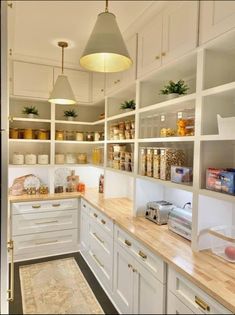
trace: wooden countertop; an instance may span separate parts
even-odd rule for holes
[[[134,238],[142,243],[153,252],[159,256],[180,273],[211,296],[225,307],[235,313],[235,264],[229,263],[215,256],[209,251],[193,252],[191,248],[190,243],[172,232],[168,231],[167,226],[159,226],[141,217],[132,217],[132,202],[125,198],[116,198],[104,199],[102,194],[97,193],[97,190],[92,189],[88,189],[85,194],[73,193],[56,194],[45,196],[28,196],[10,197],[10,202],[20,202],[25,201],[70,198],[74,198],[82,196],[93,206],[104,213],[120,227],[130,234]]]

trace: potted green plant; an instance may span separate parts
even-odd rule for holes
[[[125,101],[122,103],[120,108],[123,110],[127,111],[134,110],[135,110],[136,104],[134,99],[127,101]]]
[[[185,95],[189,89],[189,88],[182,79],[177,82],[173,82],[175,81],[170,80],[168,84],[166,85],[165,86],[160,92],[161,95],[166,95],[167,97],[167,99],[172,99],[177,97],[181,95]]]
[[[22,111],[22,112],[25,116],[26,114],[28,118],[35,118],[35,116],[39,116],[39,114],[38,109],[34,106],[25,106]]]
[[[73,109],[69,110],[64,111],[64,117],[66,117],[68,121],[73,121],[75,117],[76,118],[78,116],[76,111]]]

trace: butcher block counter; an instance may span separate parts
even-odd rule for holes
[[[84,194],[78,193],[68,193],[30,196],[26,195],[20,196],[9,196],[10,203],[20,202],[46,200],[51,200],[83,197],[84,199],[111,219],[121,228],[127,232],[138,241],[139,241],[149,249],[164,260],[169,265],[211,296],[225,307],[235,313],[235,264],[229,263],[213,255],[210,251],[194,252],[192,251],[190,243],[172,232],[168,231],[167,226],[159,226],[149,221],[142,217],[133,217],[132,212],[132,202],[126,198],[114,198],[104,199],[102,194],[99,194],[96,189],[88,189]]]

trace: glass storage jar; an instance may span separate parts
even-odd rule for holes
[[[86,164],[87,162],[87,153],[78,153],[77,156],[77,163],[80,164]]]
[[[177,135],[180,136],[194,136],[195,124],[195,116],[194,109],[190,109],[180,112],[177,113]]]
[[[161,150],[159,149],[154,149],[153,156],[153,177],[157,179],[161,178],[160,177],[160,164]]]
[[[146,156],[147,162],[147,176],[152,177],[153,175],[153,149],[151,148],[147,148],[147,158]]]
[[[55,140],[59,141],[63,141],[64,139],[64,131],[62,130],[56,130]]]
[[[65,162],[65,156],[66,155],[57,153],[55,156],[55,164],[64,164]]]
[[[25,155],[25,164],[28,165],[35,165],[37,162],[37,158],[36,154],[32,154],[28,153]]]
[[[31,128],[26,128],[28,129],[24,129],[24,139],[33,139],[33,129]]]
[[[81,132],[77,131],[76,134],[76,141],[83,141],[84,140],[84,136],[83,132]]]
[[[75,154],[73,153],[66,153],[65,160],[66,164],[75,164],[77,163],[77,159]]]
[[[94,132],[87,132],[86,137],[86,141],[94,141]]]
[[[40,129],[38,130],[38,134],[37,138],[40,140],[48,140],[48,131],[44,129]]]
[[[13,165],[23,165],[24,163],[24,155],[20,153],[15,153],[14,152],[12,161]]]
[[[145,176],[146,176],[147,172],[147,149],[145,148],[141,148],[140,153],[140,175]]]
[[[48,165],[49,163],[49,158],[48,154],[39,154],[38,157],[38,164],[43,165]]]
[[[74,141],[75,139],[75,131],[69,130],[67,130],[66,133],[66,140],[69,141]]]
[[[19,129],[17,128],[11,128],[10,131],[10,138],[13,139],[18,139],[19,137]]]

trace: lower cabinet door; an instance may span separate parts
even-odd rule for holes
[[[132,314],[133,310],[133,275],[132,268],[134,259],[119,245],[116,242],[114,250],[114,299],[119,311],[123,314]]]
[[[133,269],[132,270],[134,277],[134,296],[133,307],[134,305],[133,314],[165,314],[165,285],[158,280],[149,270],[140,264],[136,261]]]
[[[194,312],[186,306],[173,294],[169,291],[168,290],[167,297],[167,314],[194,314]]]
[[[89,249],[89,215],[85,213],[86,212],[82,210],[81,213],[80,234],[80,249],[83,255],[87,257],[87,256]]]

